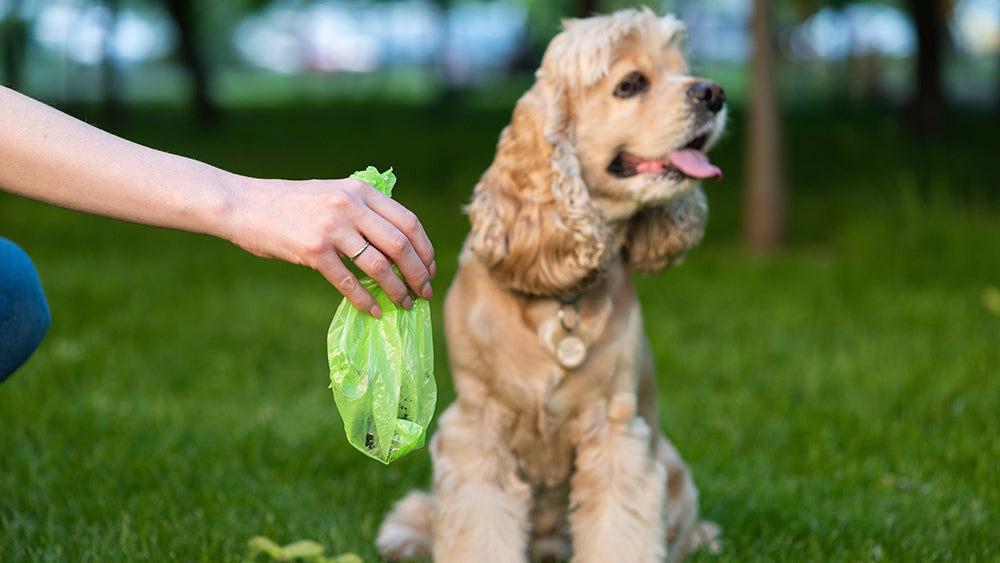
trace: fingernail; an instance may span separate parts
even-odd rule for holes
[[[412,299],[408,296],[406,297],[405,297],[401,304],[402,307],[407,310],[411,310],[413,307],[413,303]]]
[[[382,312],[379,306],[376,304],[371,307],[369,311],[369,314],[373,317],[377,319],[381,318],[382,316]]]
[[[420,295],[426,300],[430,300],[433,296],[433,291],[430,283],[428,282],[421,288]]]
[[[435,261],[432,261],[430,265],[429,270],[430,278],[433,279],[436,277],[437,270]]]

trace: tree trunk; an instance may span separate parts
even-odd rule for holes
[[[942,53],[947,31],[945,14],[943,14],[938,0],[906,0],[913,18],[917,35],[917,63],[916,82],[911,107],[916,126],[923,132],[932,132],[940,129],[944,120],[944,99],[941,74],[942,70]]]
[[[8,7],[8,15],[0,21],[0,35],[2,40],[4,83],[11,88],[18,91],[21,87],[23,80],[24,63],[27,51],[27,24],[21,15],[23,0],[12,0]]]
[[[120,122],[124,116],[124,107],[121,100],[122,78],[116,54],[114,50],[114,39],[120,15],[120,0],[104,0],[104,4],[108,10],[107,19],[104,23],[105,34],[102,46],[102,58],[101,71],[105,118],[111,122]]]
[[[212,97],[209,73],[201,51],[197,33],[196,19],[192,0],[165,0],[165,4],[178,30],[180,43],[179,47],[181,63],[187,69],[192,81],[192,89],[197,119],[202,123],[212,123],[218,121],[220,113]]]
[[[744,214],[744,239],[747,246],[756,251],[765,252],[777,249],[784,242],[786,214],[786,193],[784,183],[783,152],[776,78],[776,50],[772,26],[769,0],[754,0],[754,12],[751,25],[754,47],[751,64],[751,78],[748,109],[747,166]]]
[[[589,17],[595,15],[598,11],[597,0],[578,0],[575,3],[574,16],[581,18]]]

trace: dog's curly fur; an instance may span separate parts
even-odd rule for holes
[[[468,212],[473,227],[460,257],[460,267],[445,302],[446,336],[458,399],[443,414],[431,446],[434,465],[433,493],[412,493],[397,504],[380,529],[377,544],[389,560],[432,554],[435,562],[518,562],[538,558],[586,562],[678,560],[702,542],[716,543],[717,527],[697,519],[697,493],[687,466],[659,429],[654,367],[630,273],[656,272],[679,263],[702,236],[708,208],[698,180],[668,169],[653,173],[614,174],[608,163],[623,152],[659,159],[699,138],[699,147],[707,149],[722,132],[726,108],[706,110],[692,100],[691,87],[706,82],[689,76],[682,54],[685,29],[673,16],[658,17],[648,10],[628,10],[605,16],[568,22],[546,51],[534,85],[516,104],[510,125],[502,132],[494,161],[477,185]],[[565,367],[557,360],[556,343],[571,331],[586,343],[587,359],[575,369]],[[647,80],[638,96],[617,96],[617,86],[637,71]],[[579,317],[566,328],[568,311]]]

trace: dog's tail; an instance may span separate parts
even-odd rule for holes
[[[413,491],[398,502],[381,525],[377,535],[376,546],[380,554],[388,560],[393,561],[418,558],[430,559],[432,542],[431,519],[432,499],[430,494],[420,491]]]

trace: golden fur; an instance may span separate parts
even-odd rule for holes
[[[579,562],[649,562],[679,559],[702,542],[716,543],[717,527],[697,520],[697,493],[686,465],[659,429],[654,367],[631,274],[655,272],[678,263],[701,238],[708,208],[698,180],[678,173],[613,175],[608,162],[623,150],[652,159],[665,156],[701,135],[706,149],[721,134],[726,110],[707,113],[694,110],[688,90],[700,80],[688,76],[683,56],[684,26],[671,16],[659,18],[648,10],[630,10],[568,23],[548,47],[533,87],[517,102],[510,125],[501,133],[495,159],[476,187],[468,212],[473,227],[460,257],[460,267],[445,302],[446,334],[457,399],[443,414],[431,446],[434,465],[433,493],[412,493],[400,501],[379,530],[378,546],[389,560],[433,554],[434,561],[513,563],[541,557]],[[557,356],[556,343],[571,332],[586,344],[586,361],[575,369],[564,367]],[[650,79],[644,94],[624,99],[611,95],[625,76],[638,71]]]

